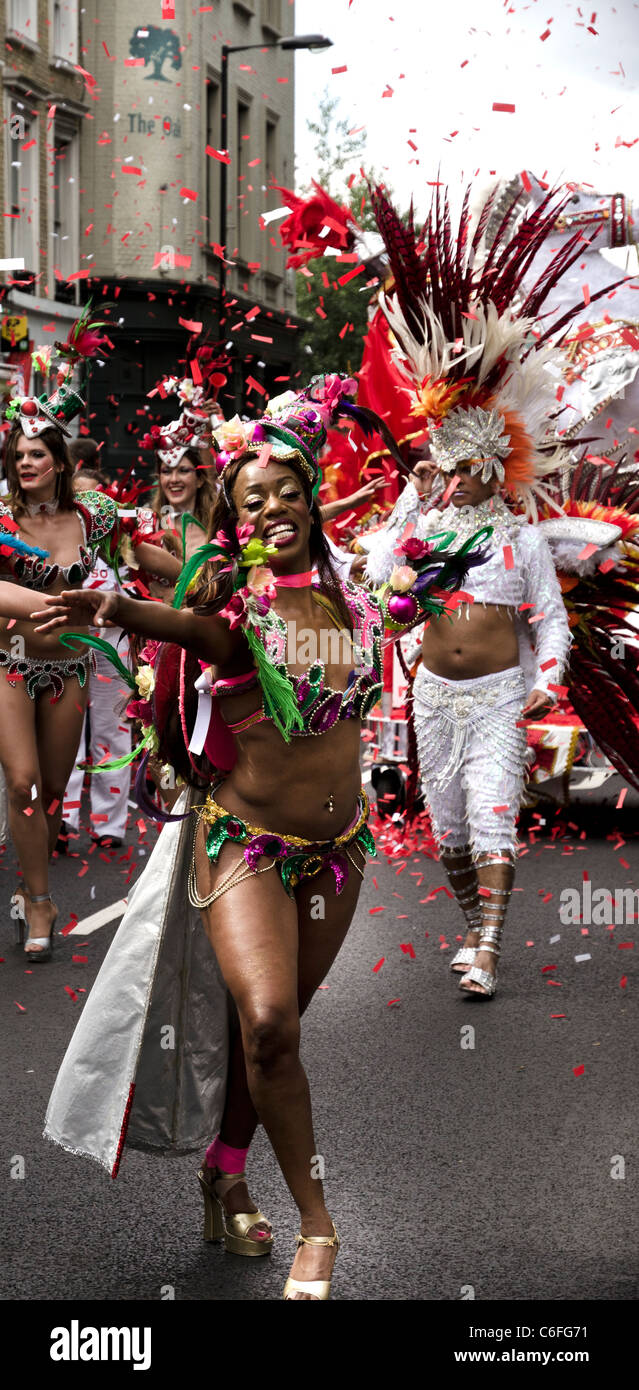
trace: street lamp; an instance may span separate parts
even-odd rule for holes
[[[268,44],[223,45],[221,52],[221,124],[220,151],[227,151],[228,97],[228,57],[230,53],[243,52],[253,49],[279,48],[283,50],[293,50],[304,49],[312,51],[318,51],[332,46],[332,41],[323,35],[315,34],[287,37]],[[220,169],[220,244],[222,252],[219,281],[219,314],[221,319],[223,313],[226,279],[227,199],[227,164],[222,161]]]

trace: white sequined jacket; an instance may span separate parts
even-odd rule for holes
[[[528,694],[532,689],[548,690],[549,685],[560,685],[571,642],[571,638],[560,588],[548,543],[535,526],[512,514],[498,495],[475,507],[456,508],[451,506],[442,512],[422,501],[414,485],[408,482],[385,527],[371,543],[367,565],[367,576],[376,586],[388,579],[394,566],[403,563],[395,551],[408,525],[412,524],[414,537],[421,540],[443,530],[456,531],[453,550],[484,525],[491,525],[494,533],[486,544],[490,552],[485,563],[470,570],[464,589],[476,603],[502,606],[512,612],[518,638],[520,663],[526,678]],[[464,609],[459,607],[460,621]]]

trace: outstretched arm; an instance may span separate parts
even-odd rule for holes
[[[175,642],[211,665],[225,665],[231,661],[243,639],[240,632],[231,632],[228,623],[221,617],[201,617],[188,608],[175,609],[160,603],[133,600],[113,590],[79,589],[44,598],[44,607],[34,612],[34,603],[39,601],[30,595],[30,617],[39,623],[35,631],[54,631],[71,623],[121,627],[125,631],[161,641]]]
[[[0,616],[10,619],[22,619],[31,620],[34,605],[40,600],[33,590],[9,581],[0,581]]]
[[[376,490],[387,485],[387,479],[381,475],[372,479],[351,495],[321,504],[320,511],[322,521],[329,521],[346,511],[358,506],[374,496]]]

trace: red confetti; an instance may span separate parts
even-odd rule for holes
[[[385,910],[385,906],[377,906],[369,909],[369,915],[373,915]]]
[[[505,812],[509,810],[509,805],[507,804],[501,805],[493,806],[492,810],[496,813]]]
[[[634,949],[634,942],[623,942],[618,944],[618,949]]]
[[[388,1007],[400,1004],[400,1000],[401,999],[397,998],[388,1001]]]
[[[181,196],[194,201],[197,200],[198,195],[197,191],[184,187],[180,189],[180,196]]]
[[[596,553],[599,548],[598,546],[592,543],[588,543],[579,554],[577,558],[580,560],[586,560]]]
[[[626,869],[629,869],[630,867],[629,863],[624,859],[620,858],[618,862],[619,862],[620,865]]]
[[[621,977],[620,984],[620,988],[624,989],[626,987],[627,983],[627,977],[628,976],[624,975]]]
[[[194,321],[178,317],[178,323],[192,333],[199,334],[202,330],[202,321]]]
[[[54,799],[49,806],[47,810],[47,815],[53,815],[57,809],[60,804],[59,799]]]
[[[616,805],[616,809],[621,809],[627,794],[628,788],[624,787],[620,792]]]
[[[14,1001],[15,1004],[18,1009],[23,1012],[26,1012],[26,1008],[19,1003],[18,1001]]]
[[[411,943],[404,943],[400,945],[401,951],[411,959],[415,959],[415,952],[413,947]]]
[[[504,545],[503,550],[504,564],[505,570],[512,570],[514,566],[514,561],[512,547],[509,545]]]
[[[565,1019],[567,1015],[563,1014],[554,1014],[549,1016],[551,1020],[552,1019]]]
[[[515,104],[495,102],[492,106],[492,110],[498,112],[515,113]]]
[[[214,158],[220,162],[229,165],[231,162],[231,157],[228,151],[224,150],[217,150],[207,144],[204,152],[210,157]]]
[[[378,962],[373,968],[373,973],[377,973],[381,968],[381,967],[385,961],[385,958],[381,958]]]
[[[546,29],[540,36],[540,40],[543,42],[549,37],[551,33],[550,29]],[[530,191],[530,188],[527,190]]]
[[[88,963],[88,957],[86,956],[73,954],[72,957],[72,963]]]
[[[348,69],[347,65],[342,65],[344,66],[335,67],[331,69],[332,75],[337,75],[346,72]]]
[[[552,658],[542,663],[540,667],[541,671],[546,671],[557,665],[557,658]]]
[[[582,1076],[585,1072],[585,1066],[582,1064],[573,1068],[574,1076]]]

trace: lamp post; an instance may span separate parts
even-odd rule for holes
[[[220,151],[227,151],[228,105],[228,58],[230,53],[243,52],[253,49],[279,48],[283,50],[293,50],[302,49],[316,51],[332,46],[332,41],[325,36],[314,34],[287,37],[269,44],[223,45],[221,52],[221,122]],[[226,281],[227,202],[228,197],[227,164],[222,160],[220,171],[220,244],[222,251],[219,279],[219,312],[220,322],[223,315]]]

